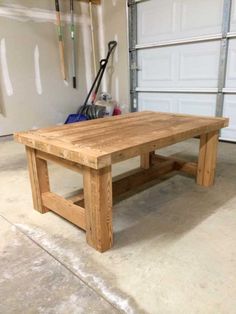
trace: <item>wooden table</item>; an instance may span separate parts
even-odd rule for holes
[[[86,231],[87,243],[102,253],[112,247],[113,240],[112,219],[112,210],[113,198],[119,195],[170,172],[178,170],[193,175],[196,179],[197,184],[207,187],[211,186],[214,181],[216,162],[218,135],[220,129],[228,125],[228,118],[213,118],[150,112],[140,112],[119,116],[48,128],[14,134],[15,140],[25,145],[27,155],[34,207],[39,213],[44,213],[50,210],[58,214]],[[77,196],[70,199],[66,199],[50,191],[47,161],[51,161],[75,171],[83,174],[84,189]],[[155,150],[177,143],[200,135],[200,147],[198,161],[194,163],[156,155]],[[140,155],[140,168],[112,180],[112,164],[131,158]]]

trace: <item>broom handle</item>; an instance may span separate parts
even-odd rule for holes
[[[96,88],[92,96],[92,105],[93,105],[96,99],[97,94],[101,81],[111,54],[117,45],[117,42],[115,41],[111,41],[108,45],[108,51],[106,59],[101,59],[100,62],[100,67],[98,72],[93,83],[89,92],[81,108],[78,109],[77,113],[83,108],[87,106],[87,104],[95,86],[96,86]],[[97,87],[96,85],[97,83]]]
[[[93,83],[87,96],[82,107],[86,107],[87,104],[94,88],[96,84],[99,79],[101,74],[103,71],[106,61],[106,59],[102,59],[100,62],[100,67],[98,72]],[[79,109],[78,112],[80,109],[79,107]]]
[[[89,3],[89,12],[91,23],[91,39],[92,43],[93,59],[94,73],[97,73],[96,55],[95,46],[94,29],[93,17],[92,8],[92,1],[90,0]]]
[[[96,100],[98,91],[101,84],[102,79],[106,69],[106,67],[109,61],[110,56],[112,52],[115,48],[117,46],[117,42],[115,41],[110,41],[108,44],[108,51],[104,64],[103,62],[103,67],[99,78],[97,84],[96,88],[92,96],[92,98],[91,103],[94,104]]]
[[[59,0],[55,0],[56,14],[56,23],[58,30],[59,49],[60,61],[61,71],[63,79],[64,80],[66,80],[65,60],[64,51],[64,47],[62,35],[62,31],[61,18],[60,11]]]
[[[73,51],[72,52],[72,60],[73,74],[72,78],[73,82],[73,88],[76,88],[76,55],[75,37],[75,32],[74,15],[74,0],[70,0],[71,19],[71,36],[72,42],[73,48],[72,46]]]

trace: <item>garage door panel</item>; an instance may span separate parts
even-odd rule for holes
[[[174,99],[173,95],[169,94],[156,94],[140,93],[139,96],[139,107],[141,111],[146,110],[158,111],[163,112],[173,112],[174,110]]]
[[[236,141],[236,95],[226,95],[225,98],[224,103],[223,116],[228,117],[230,118],[229,125],[229,127],[222,130],[221,137],[227,139],[233,140]]]
[[[221,31],[223,0],[197,0],[199,1],[193,0],[182,0],[181,3],[181,26],[180,30],[182,34],[185,33],[189,33],[194,31],[199,34],[217,33]]]
[[[217,33],[221,32],[222,16],[223,0],[157,0],[153,1],[149,1],[138,4],[138,43],[140,44],[154,42],[164,40],[169,40]]]
[[[232,39],[229,41],[228,60],[227,64],[226,81],[226,87],[229,88],[236,88],[236,39]]]
[[[222,33],[223,16],[225,25],[227,17],[223,10],[225,0],[149,0],[137,4],[137,15],[138,36],[137,45],[144,45],[136,47],[138,56],[138,82],[137,86],[138,98],[138,109],[212,116],[216,114],[217,94],[221,77],[218,75],[224,72],[223,63],[219,73],[219,62],[223,59],[220,55],[220,47],[223,42],[220,38],[215,40],[183,44],[183,39],[190,39],[194,42],[194,37],[212,35],[218,35]],[[230,126],[222,131],[222,138],[236,141],[236,95],[232,93],[236,90],[236,38],[229,38],[225,87],[224,92],[226,93],[224,98],[223,115],[230,117]],[[236,32],[236,0],[232,0],[230,32]],[[144,44],[156,43],[161,43],[158,47],[147,48]],[[173,39],[174,43],[165,43]]]
[[[164,38],[168,34],[172,34],[173,28],[173,0],[158,0],[154,2],[150,2],[142,3],[138,6],[138,42],[142,43],[146,43],[146,42],[158,40],[160,38]]]
[[[140,110],[150,110],[164,112],[172,112],[177,113],[192,114],[210,116],[214,116],[216,108],[216,95],[190,94],[172,94],[164,93],[166,94],[156,93],[139,93],[139,106]]]
[[[172,87],[191,88],[204,87],[212,88],[217,87],[217,82],[219,58],[220,46],[219,42],[211,42],[207,43],[202,43],[168,47],[151,49],[139,51],[138,56],[138,61],[140,70],[138,76],[138,83],[139,87],[143,87],[158,88],[163,87],[168,88]]]
[[[231,22],[230,31],[234,31],[232,32],[236,31],[236,0],[233,0],[232,2],[231,17]]]
[[[209,81],[210,86],[214,82],[213,86],[217,86],[217,80],[218,70],[217,65],[219,61],[219,56],[216,50],[212,47],[208,47],[208,51],[202,49],[202,45],[198,45],[196,50],[187,52],[181,52],[180,59],[180,80],[183,81],[194,80],[192,81],[203,80]]]
[[[169,49],[162,49],[158,51],[154,49],[155,50],[144,51],[140,52],[140,66],[141,70],[140,75],[140,85],[141,87],[143,82],[149,86],[154,84],[155,87],[156,82],[169,81],[173,80],[174,68],[173,70],[174,62],[174,52]]]
[[[178,100],[177,108],[179,113],[191,114],[200,115],[211,116],[215,116],[215,103],[216,99],[214,96],[209,99],[206,98],[208,97],[201,97],[194,95],[181,99]]]

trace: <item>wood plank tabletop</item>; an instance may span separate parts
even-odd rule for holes
[[[117,116],[58,126],[24,132],[19,132],[14,135],[16,141],[23,144],[48,153],[97,169],[101,168],[115,162],[136,156],[143,152],[151,151],[161,147],[167,146],[201,134],[206,133],[226,127],[229,121],[227,118],[219,118],[196,116],[144,111]]]

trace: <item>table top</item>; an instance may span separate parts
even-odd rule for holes
[[[154,150],[163,147],[206,133],[220,129],[227,126],[229,121],[227,118],[220,118],[196,116],[144,111],[116,116],[65,125],[55,126],[47,128],[16,133],[14,135],[15,140],[23,144],[48,153],[97,169],[104,167],[116,162],[140,155],[142,153]]]

